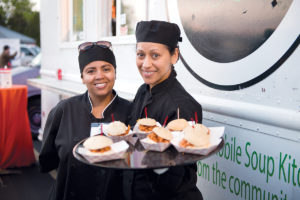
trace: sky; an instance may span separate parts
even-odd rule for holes
[[[35,3],[35,6],[33,8],[34,11],[40,11],[40,0],[29,0],[33,3]]]

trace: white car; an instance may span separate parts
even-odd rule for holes
[[[38,54],[40,53],[40,48],[38,46],[34,45],[25,44],[21,44],[20,47],[21,54],[20,57],[20,62],[21,66],[28,66],[33,58]]]

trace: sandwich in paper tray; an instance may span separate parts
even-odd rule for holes
[[[113,141],[113,142],[117,142],[123,140],[125,140],[129,142],[133,145],[136,143],[138,138],[134,137],[132,129],[131,131],[129,125],[127,126],[123,123],[119,121],[115,121],[108,124],[103,124],[103,131],[106,136],[110,137]]]
[[[134,127],[133,132],[137,135],[140,140],[146,138],[147,135],[156,127],[161,127],[161,124],[155,120],[151,118],[141,118],[143,119],[139,119]]]
[[[127,150],[129,146],[124,140],[114,143],[113,143],[112,139],[102,135],[98,135],[96,136],[90,137],[86,139],[83,143],[83,145],[78,147],[77,149],[77,153],[78,153],[84,157],[85,159],[91,163],[120,159],[123,159]]]
[[[173,137],[172,133],[165,128],[163,127],[155,127],[152,131],[152,132],[147,135],[144,139],[140,140],[141,143],[145,149],[150,150],[157,151],[161,152],[168,148],[171,144],[170,141],[171,141]]]
[[[180,152],[190,153],[194,154],[205,155],[209,154],[212,151],[221,143],[224,133],[225,127],[210,127],[208,128],[201,124],[194,124],[196,125],[186,127],[183,131],[183,134],[173,138],[171,142],[176,149]]]
[[[185,128],[189,126],[190,124],[187,120],[180,118],[173,120],[168,123],[166,127],[173,135],[173,137],[175,137],[179,136],[183,134],[182,132],[184,129]]]

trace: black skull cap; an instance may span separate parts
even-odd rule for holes
[[[109,48],[105,48],[95,45],[85,51],[80,52],[78,58],[80,70],[81,74],[82,73],[85,66],[94,61],[105,61],[113,65],[114,68],[116,68],[116,60],[114,54]]]
[[[180,29],[177,24],[164,21],[158,21],[154,20],[150,21],[139,21],[136,27],[136,32],[135,32],[137,43],[142,42],[151,42],[163,44],[173,48],[177,47],[178,43],[182,41],[182,39],[180,36],[181,32]]]

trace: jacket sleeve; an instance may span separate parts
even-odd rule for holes
[[[59,163],[59,158],[57,150],[55,144],[57,133],[59,129],[62,115],[62,110],[57,106],[51,110],[48,116],[44,130],[43,137],[43,139],[41,151],[39,157],[39,168],[41,172],[48,172],[52,170],[57,168]]]

